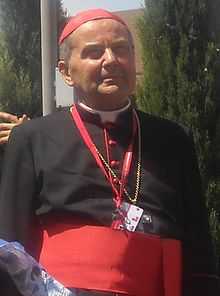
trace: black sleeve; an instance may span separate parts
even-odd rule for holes
[[[205,199],[202,193],[202,187],[195,150],[192,137],[187,137],[184,147],[183,155],[185,155],[183,161],[183,167],[184,193],[183,197],[184,201],[184,213],[185,238],[183,243],[184,273],[184,296],[193,296],[197,295],[202,296],[220,296],[219,283],[219,279],[217,276],[217,264],[210,234],[207,209],[205,203]]]
[[[5,153],[4,164],[0,189],[0,238],[9,241],[18,241],[25,246],[29,235],[29,229],[32,213],[32,201],[33,195],[36,189],[35,186],[35,176],[31,148],[28,138],[21,127],[15,127],[12,131]],[[0,295],[9,295],[13,296],[18,295],[14,288],[13,284],[9,280],[7,275],[2,272],[0,274]]]
[[[5,145],[0,145],[0,180],[1,182],[1,177],[2,171],[3,163],[4,149]]]

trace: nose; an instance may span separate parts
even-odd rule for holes
[[[108,65],[115,64],[117,62],[117,58],[115,54],[112,50],[111,48],[106,48],[104,56],[104,65]]]

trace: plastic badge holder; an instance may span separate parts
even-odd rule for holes
[[[76,293],[72,292],[66,288],[60,283],[48,274],[37,262],[37,261],[26,252],[25,251],[22,245],[16,242],[8,242],[0,239],[0,269],[6,271],[10,276],[20,293],[25,296],[76,296]]]

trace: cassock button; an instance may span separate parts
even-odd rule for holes
[[[115,128],[115,124],[112,122],[106,122],[104,125],[106,129],[111,129]]]
[[[119,182],[117,178],[113,178],[113,182],[116,186],[117,184],[118,186]]]
[[[108,142],[109,145],[112,146],[116,145],[118,143],[115,141],[110,139]]]
[[[110,163],[111,167],[114,168],[118,168],[120,164],[120,162],[116,160],[112,160]]]

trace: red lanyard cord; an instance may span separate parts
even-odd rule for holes
[[[113,183],[112,177],[110,173],[112,173],[107,171],[103,163],[103,162],[106,163],[95,145],[92,140],[81,118],[75,105],[74,104],[71,108],[71,112],[73,120],[75,123],[79,131],[84,142],[92,154],[100,168],[111,185],[112,188],[115,194],[115,196],[114,200],[116,204],[116,207],[119,207],[122,201],[124,191],[127,180],[130,170],[133,154],[134,141],[137,131],[137,119],[134,113],[133,114],[133,121],[132,138],[124,157],[122,169],[121,178],[119,181],[119,186],[120,190],[119,191]],[[107,139],[107,134],[104,133],[105,137],[105,142]],[[109,159],[109,156],[108,152],[107,150],[107,155]]]

